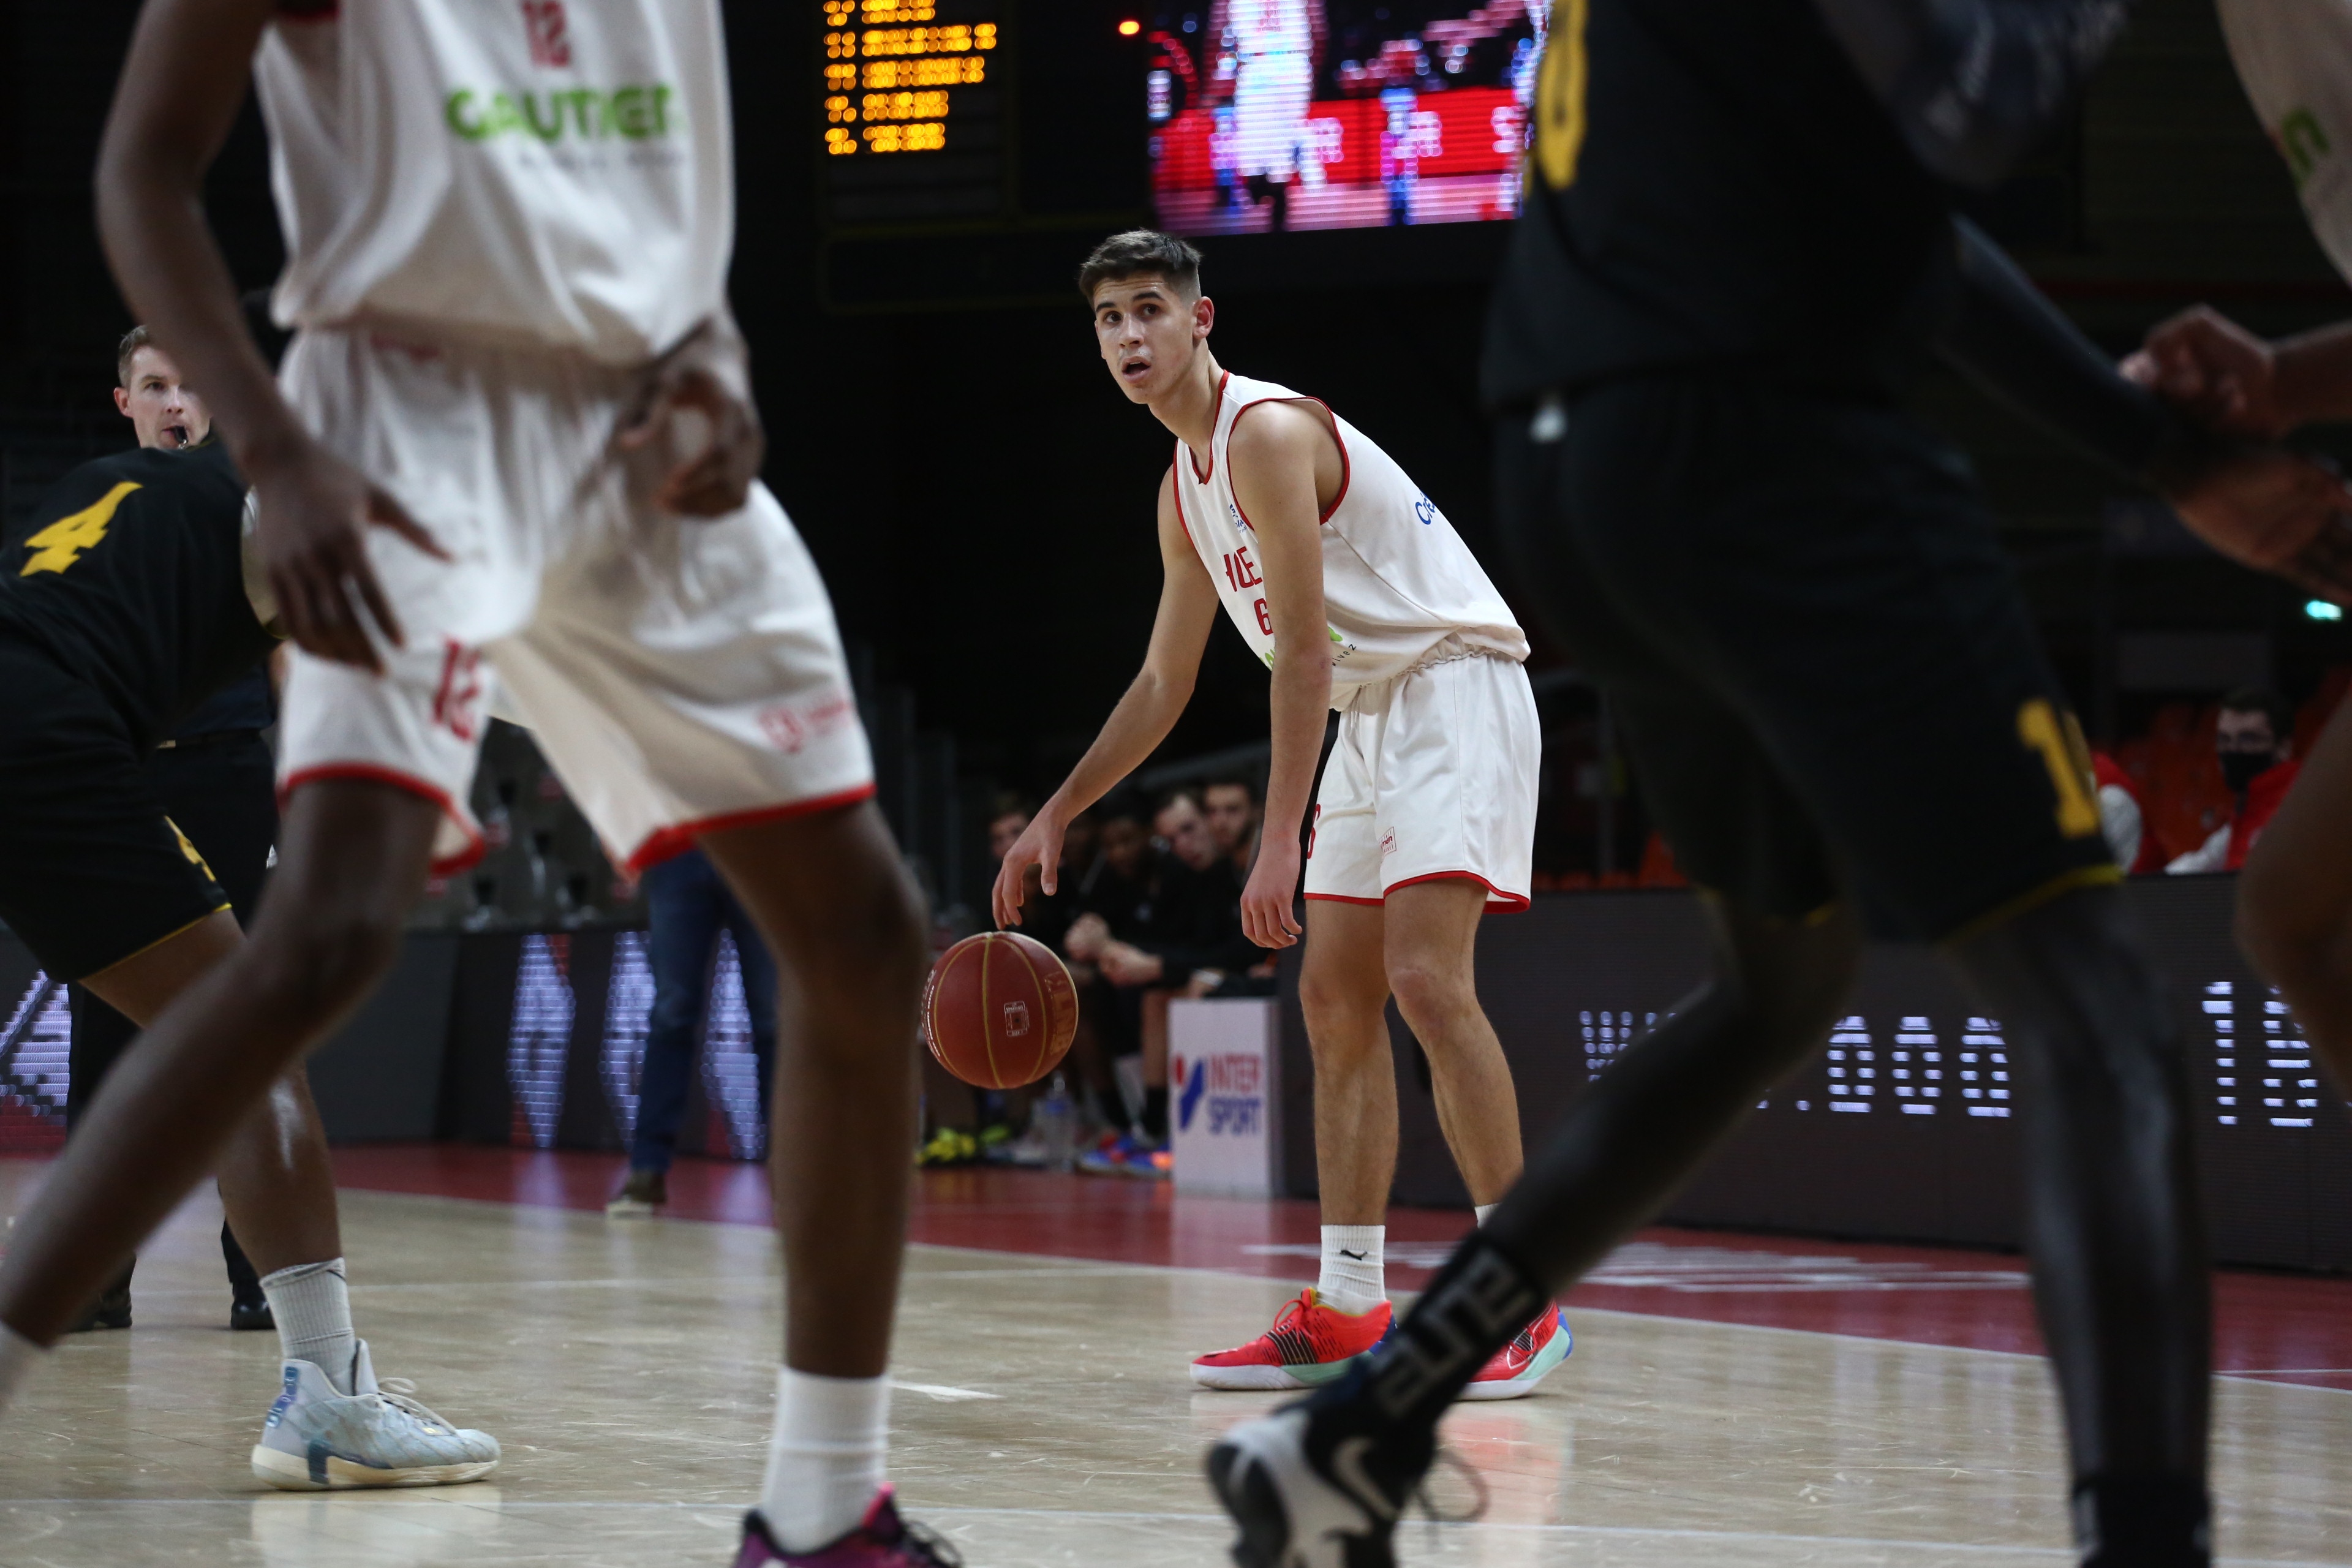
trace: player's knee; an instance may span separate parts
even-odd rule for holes
[[[1857,928],[1841,915],[1813,925],[1794,927],[1777,922],[1751,931],[1734,930],[1714,1000],[1738,1018],[1737,1032],[1769,1058],[1775,1075],[1792,1069],[1822,1044],[1844,1005],[1859,965],[1862,944]]]
[[[878,984],[917,987],[930,961],[922,895],[894,858],[841,888],[838,900],[804,947],[802,984],[824,984],[828,978],[863,989]]]
[[[262,991],[299,1016],[312,1018],[332,1016],[358,1004],[390,969],[400,950],[403,924],[398,917],[385,911],[356,907],[328,908],[307,912],[299,919],[276,922],[257,936],[250,952]]]
[[[1415,960],[1391,963],[1387,972],[1388,985],[1396,1001],[1400,1015],[1425,1046],[1449,1038],[1457,1021],[1479,1009],[1475,987],[1469,976],[1445,967]]]
[[[1302,969],[1299,986],[1300,1009],[1311,1040],[1319,1054],[1325,1041],[1351,1040],[1363,1033],[1366,1021],[1381,1016],[1386,1000],[1385,988],[1367,985],[1353,978],[1311,963]]]

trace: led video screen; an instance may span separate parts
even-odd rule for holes
[[[1475,8],[1459,0],[1211,0],[1189,9],[1159,9],[1150,22],[1147,100],[1156,221],[1171,232],[1201,235],[1490,221],[1515,216],[1519,197],[1519,168],[1548,13],[1543,0],[1498,0]]]

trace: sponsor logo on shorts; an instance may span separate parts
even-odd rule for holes
[[[762,710],[756,720],[763,734],[776,749],[789,755],[800,753],[811,742],[830,734],[856,720],[854,699],[845,694],[836,693],[803,704],[780,703]]]
[[[1380,845],[1381,852],[1384,857],[1395,853],[1397,847],[1395,830],[1391,828],[1383,832]]]

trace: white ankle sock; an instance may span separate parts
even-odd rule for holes
[[[786,1366],[779,1371],[777,1405],[760,1510],[779,1546],[790,1552],[814,1552],[857,1528],[887,1476],[888,1378],[844,1378],[801,1373]]]
[[[1383,1262],[1385,1226],[1321,1226],[1321,1259],[1317,1295],[1336,1310],[1352,1314],[1371,1311],[1386,1300]]]
[[[1481,1205],[1475,1205],[1475,1224],[1482,1227],[1490,1216],[1499,1205],[1499,1203]]]
[[[295,1266],[266,1275],[259,1280],[270,1305],[280,1337],[282,1355],[287,1361],[306,1361],[319,1366],[340,1394],[352,1394],[352,1370],[357,1346],[351,1318],[344,1258],[339,1258],[323,1262]]]
[[[32,1369],[47,1357],[49,1351],[4,1324],[0,1324],[0,1411],[5,1411],[12,1403],[18,1389]]]

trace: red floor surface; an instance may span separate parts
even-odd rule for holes
[[[1568,1297],[1569,1305],[1983,1350],[2039,1352],[2022,1261],[2017,1256],[1653,1227],[1622,1248]],[[927,1172],[919,1178],[910,1237],[919,1242],[1091,1260],[1214,1269],[1307,1282],[1315,1271],[1319,1217],[1313,1203],[1181,1196],[1163,1184],[1006,1170]],[[2226,1373],[2352,1391],[2352,1279],[2227,1271],[2217,1277],[2216,1369]],[[620,1157],[446,1145],[345,1148],[336,1152],[339,1181],[344,1187],[592,1211],[603,1208],[625,1165]],[[670,1174],[670,1216],[764,1225],[771,1216],[764,1166],[686,1159]],[[1390,1215],[1388,1261],[1391,1285],[1409,1289],[1423,1282],[1469,1221],[1461,1212],[1400,1209]]]

